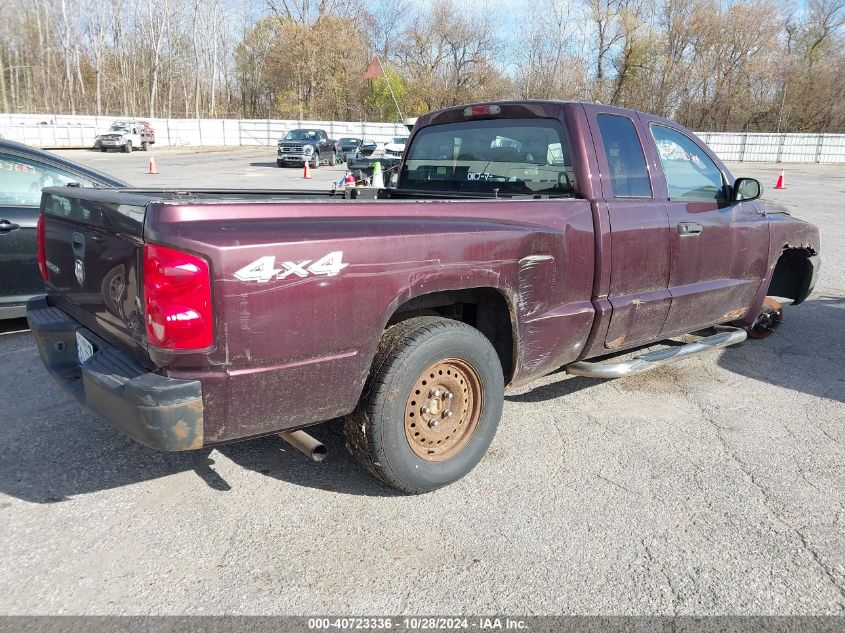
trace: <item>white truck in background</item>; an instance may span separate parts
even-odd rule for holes
[[[155,143],[155,133],[149,122],[131,119],[127,120],[117,120],[113,122],[108,131],[97,136],[93,147],[104,153],[110,149],[119,149],[127,154],[136,149],[148,151],[151,145]]]

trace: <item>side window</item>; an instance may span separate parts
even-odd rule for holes
[[[721,172],[700,146],[687,136],[675,130],[654,124],[650,126],[667,182],[670,199],[721,200],[726,200],[726,192]]]
[[[604,114],[598,114],[597,119],[604,150],[610,170],[610,177],[615,197],[652,198],[652,193],[650,179],[642,147],[632,120],[624,116]]]
[[[39,162],[9,154],[0,153],[0,204],[12,206],[39,206],[41,199],[41,188],[52,186],[63,186],[71,182],[77,182],[82,186],[92,186],[93,182],[69,173],[50,167]]]

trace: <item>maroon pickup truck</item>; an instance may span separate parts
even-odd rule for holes
[[[392,188],[343,192],[261,191],[157,191],[134,189],[48,188],[43,192],[38,258],[48,295],[29,301],[28,318],[44,364],[65,390],[134,439],[157,450],[180,451],[276,433],[316,458],[321,448],[302,428],[344,415],[348,448],[368,470],[390,485],[409,493],[429,491],[459,479],[480,462],[500,422],[505,387],[526,383],[563,366],[571,374],[610,378],[640,372],[692,353],[771,334],[783,318],[779,298],[800,304],[812,291],[819,269],[818,229],[759,199],[761,185],[753,179],[737,179],[695,135],[672,121],[614,107],[576,103],[527,101],[476,105],[433,112],[418,119]],[[685,333],[698,333],[692,342],[614,359],[613,355]]]

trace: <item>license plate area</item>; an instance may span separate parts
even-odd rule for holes
[[[92,357],[95,351],[94,345],[82,336],[79,331],[76,332],[77,354],[78,362],[80,366],[85,362]]]

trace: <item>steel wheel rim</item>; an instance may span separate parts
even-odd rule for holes
[[[409,446],[419,458],[432,462],[442,462],[454,457],[469,443],[477,428],[482,406],[482,384],[480,376],[473,366],[463,359],[449,358],[435,362],[422,372],[413,385],[407,398],[404,416],[404,429]]]
[[[766,338],[772,334],[779,326],[783,320],[783,309],[781,304],[776,300],[768,296],[764,301],[761,314],[758,317],[754,325],[749,332],[749,337],[759,339]]]

